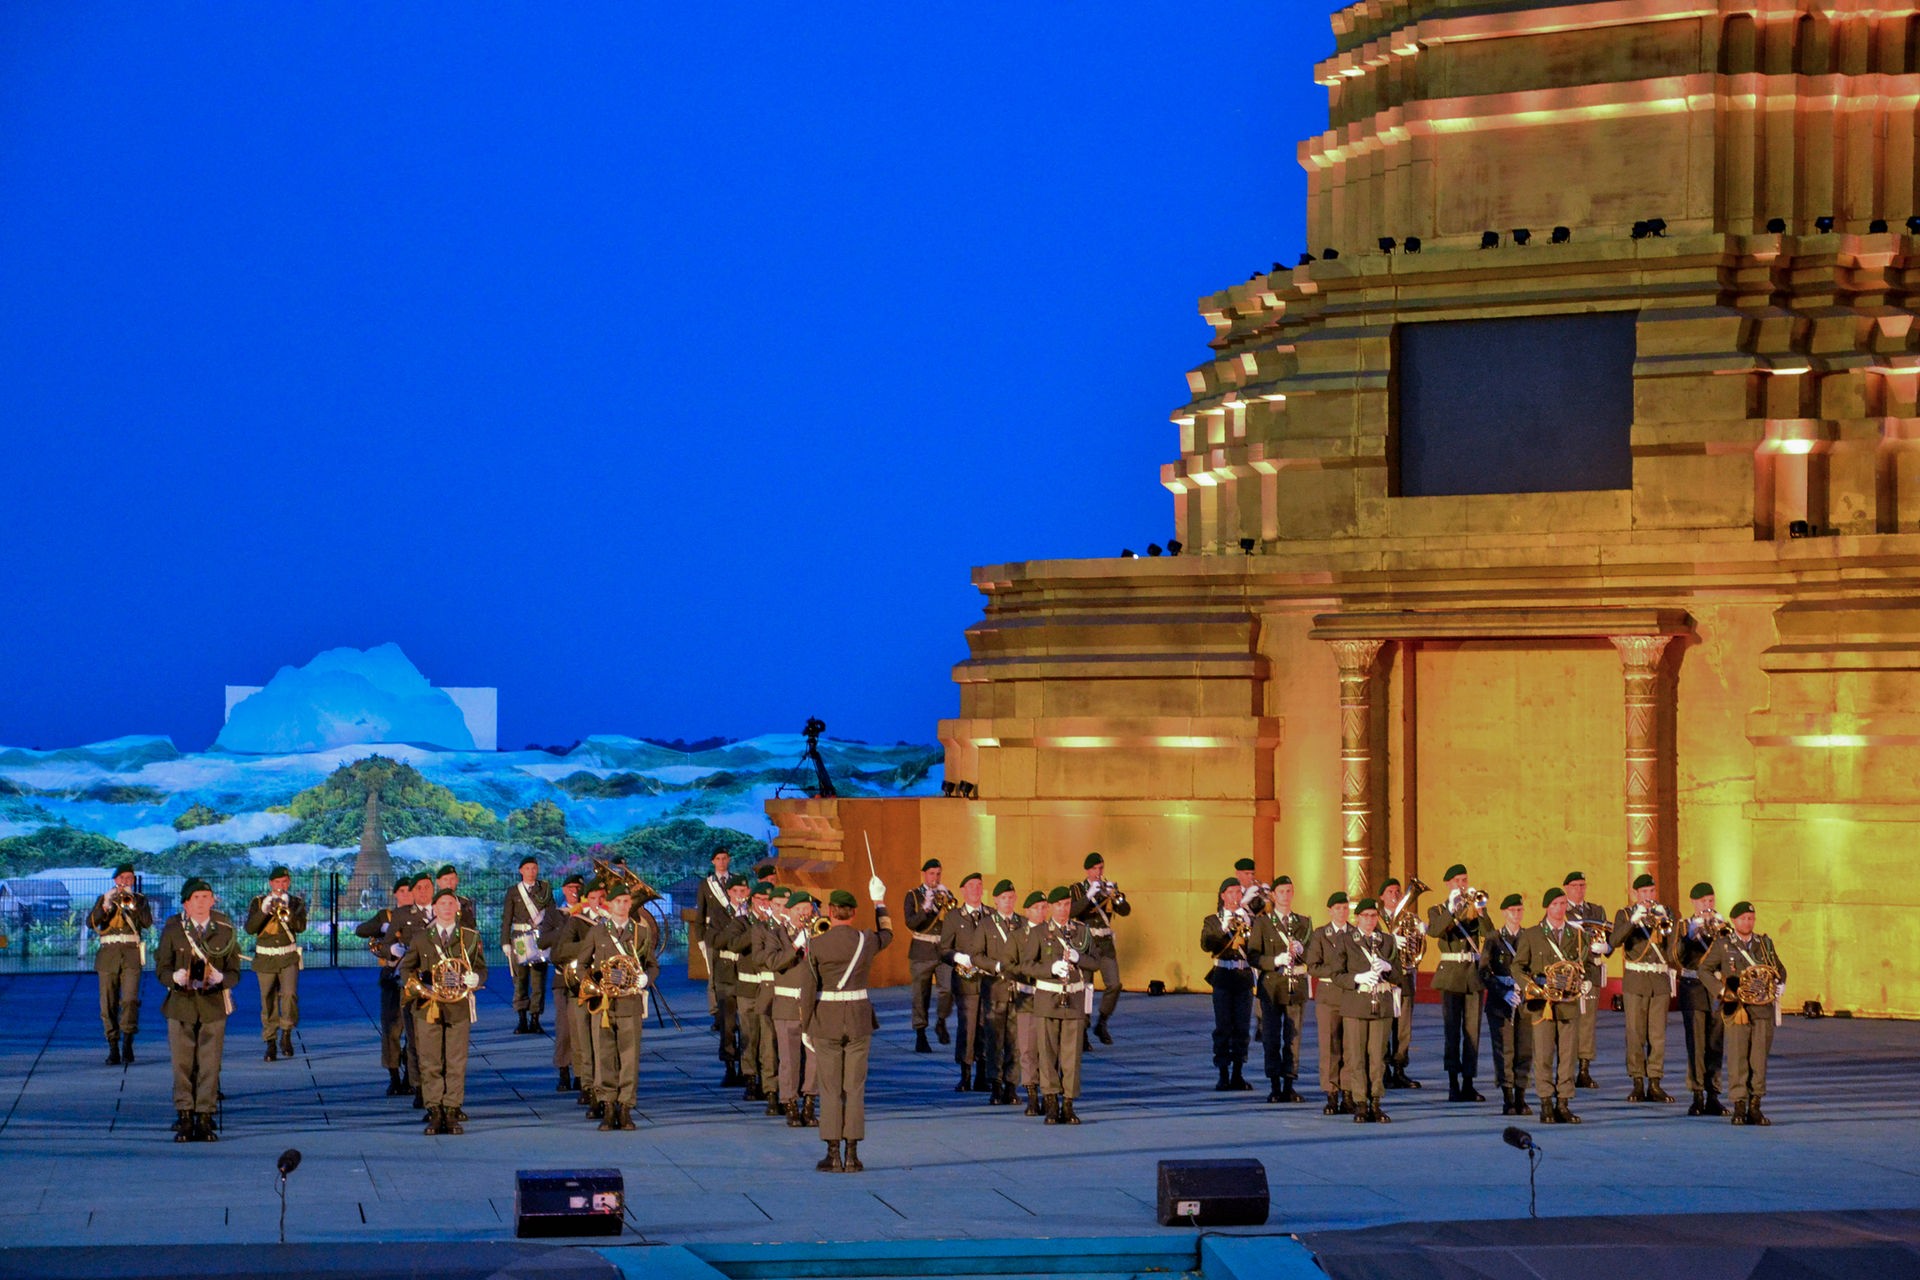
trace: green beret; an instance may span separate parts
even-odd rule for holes
[[[802,889],[795,889],[788,895],[788,903],[789,907],[805,904],[813,904],[815,900],[810,893]]]
[[[1032,907],[1037,904],[1044,903],[1047,899],[1045,894],[1041,891],[1036,889],[1030,892],[1027,896],[1023,904],[1023,909]]]
[[[616,882],[607,892],[608,901],[622,897],[632,898],[634,891],[634,887],[630,881],[622,879]]]
[[[196,877],[188,879],[182,886],[181,895],[182,903],[196,892],[205,891],[211,892],[211,886],[206,880]]]
[[[936,858],[929,858],[923,862],[921,869],[923,873],[928,870],[943,868],[940,860]]]
[[[754,869],[756,875],[762,879],[772,880],[776,872],[776,866],[774,862],[768,861],[762,863]]]
[[[1742,900],[1735,903],[1729,914],[1729,919],[1737,918],[1742,915],[1754,913],[1755,907],[1750,901]]]
[[[983,880],[982,874],[976,871],[968,874],[960,881],[960,887],[964,888],[966,884],[978,880]]]
[[[1273,882],[1275,888],[1284,885],[1291,886],[1293,883],[1289,875],[1282,875]]]
[[[567,885],[580,885],[584,886],[584,877],[578,873],[574,873],[567,876],[562,883],[563,888]]]
[[[1649,874],[1643,873],[1635,878],[1631,885],[1632,889],[1637,890],[1644,888],[1654,887],[1655,883],[1654,877]]]
[[[770,896],[773,890],[773,886],[769,881],[759,880],[752,885],[750,896],[756,898]]]
[[[1070,899],[1073,891],[1066,885],[1053,887],[1046,896],[1049,904]]]
[[[1370,896],[1359,900],[1355,907],[1355,914],[1363,913],[1371,910],[1376,912],[1380,909],[1378,901]]]
[[[1009,879],[1001,879],[993,886],[992,896],[996,897],[1015,891],[1015,887]]]
[[[1443,881],[1449,881],[1457,877],[1468,875],[1465,865],[1456,863],[1447,868],[1443,876]]]
[[[733,873],[728,876],[726,886],[729,890],[735,887],[744,887],[750,884],[749,878],[745,875],[740,873]]]
[[[404,876],[395,880],[392,888],[396,891],[404,889],[410,889],[413,883],[412,878]]]
[[[1515,893],[1510,893],[1502,900],[1501,905],[1502,910],[1523,906],[1523,900],[1522,895]]]
[[[1562,888],[1557,887],[1550,887],[1544,892],[1542,903],[1543,909],[1551,905],[1555,900],[1566,896]]]
[[[710,862],[724,856],[731,858],[730,850],[724,846],[714,848],[710,855]]]
[[[1329,896],[1326,904],[1329,909],[1337,905],[1343,905],[1348,904],[1349,900],[1347,893],[1343,891],[1336,891]]]
[[[443,898],[450,897],[458,898],[458,894],[454,889],[448,888],[441,888],[433,895],[432,902],[435,904]]]
[[[1220,882],[1217,892],[1217,896],[1223,896],[1226,890],[1233,887],[1238,887],[1240,882],[1234,877],[1229,877]]]
[[[121,862],[115,869],[113,875],[116,877],[123,874],[135,873],[135,868],[133,862]]]
[[[451,874],[458,874],[456,868],[451,864],[442,864],[434,874],[435,879]]]
[[[1713,886],[1708,882],[1703,881],[1695,884],[1690,891],[1690,899],[1699,899],[1714,895]]]
[[[855,908],[857,904],[853,894],[845,889],[836,889],[829,894],[828,901],[830,906],[841,908]]]
[[[424,870],[421,870],[413,875],[412,882],[417,885],[423,881],[431,885],[435,877],[430,873]]]
[[[267,877],[269,881],[282,878],[291,878],[292,873],[288,867],[281,865],[273,868]]]
[[[1386,887],[1402,887],[1401,882],[1397,877],[1391,877],[1384,881],[1381,887],[1382,892]]]
[[[1250,858],[1240,858],[1234,864],[1234,871],[1253,871],[1257,869],[1254,860]]]
[[[1563,880],[1563,886],[1578,881],[1584,882],[1586,878],[1583,872],[1575,870],[1568,873]]]
[[[538,858],[533,855],[528,855],[521,859],[517,866],[523,868],[530,864],[538,865]]]
[[[1099,852],[1091,852],[1085,856],[1083,863],[1083,869],[1090,869],[1096,866],[1100,866],[1104,865],[1104,858]]]

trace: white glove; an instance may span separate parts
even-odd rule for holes
[[[1457,909],[1462,897],[1461,890],[1455,889],[1450,892],[1448,899],[1448,905],[1450,910]]]
[[[1596,940],[1590,946],[1591,953],[1597,956],[1604,956],[1608,954],[1610,950],[1609,944],[1604,940]]]
[[[801,1042],[804,1048],[808,1053],[812,1053],[816,1052],[814,1043],[810,1034],[803,1032],[801,1036]]]
[[[395,959],[403,958],[408,953],[408,947],[402,942],[396,942],[391,948],[391,952]]]
[[[648,976],[644,972],[637,975],[636,989],[644,990],[649,984]]]
[[[173,972],[173,984],[177,987],[187,987],[190,980],[190,973],[188,969],[182,968]]]
[[[1643,920],[1647,913],[1647,908],[1645,904],[1637,904],[1633,909],[1630,915],[1630,921],[1636,924]]]
[[[208,965],[206,971],[206,985],[211,986],[218,986],[223,980],[223,973],[212,965]]]
[[[971,956],[966,953],[955,952],[953,958],[952,963],[957,966],[962,967],[972,967],[973,962]]]
[[[1058,960],[1053,963],[1051,970],[1055,977],[1059,978],[1064,980],[1068,975],[1071,968],[1066,960]]]
[[[1592,981],[1583,981],[1581,987],[1581,994],[1583,998],[1591,996],[1593,991],[1593,986]]]
[[[478,974],[473,972],[467,972],[463,977],[463,983],[470,990],[475,989],[479,986],[480,980]]]
[[[1065,952],[1065,958],[1068,963],[1077,965],[1081,958],[1080,953],[1075,949],[1068,947]]]
[[[1506,993],[1506,1001],[1510,1007],[1517,1007],[1521,1002],[1521,997],[1517,988],[1509,988]]]
[[[1297,941],[1291,941],[1289,944],[1289,953],[1292,958],[1297,960],[1303,955],[1304,947]]]
[[[1423,936],[1427,936],[1429,932],[1427,923],[1424,921],[1416,921],[1419,933]]]
[[[1378,987],[1380,980],[1379,976],[1371,971],[1355,975],[1355,987],[1363,993],[1371,993]]]
[[[877,905],[884,900],[886,893],[886,887],[881,879],[876,875],[871,877],[868,883],[869,901]]]

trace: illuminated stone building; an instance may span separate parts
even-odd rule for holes
[[[1920,833],[1920,384],[1915,154],[1920,25],[1908,5],[1630,1],[1577,4],[1374,0],[1334,14],[1335,52],[1315,69],[1329,96],[1329,130],[1304,142],[1311,258],[1202,299],[1213,355],[1189,374],[1175,460],[1162,469],[1181,555],[994,565],[974,573],[987,604],[959,667],[960,717],[941,724],[949,778],[975,781],[980,799],[773,805],[787,861],[823,879],[865,880],[859,833],[872,830],[903,884],[923,851],[1029,885],[1076,878],[1083,853],[1098,848],[1137,907],[1120,941],[1131,983],[1199,984],[1198,922],[1236,857],[1291,875],[1316,919],[1326,895],[1467,863],[1477,886],[1528,897],[1579,868],[1609,909],[1643,869],[1676,906],[1696,879],[1714,882],[1722,909],[1750,897],[1793,969],[1787,1000],[1875,1014],[1920,1015],[1920,978],[1902,944],[1920,901],[1912,867]]]

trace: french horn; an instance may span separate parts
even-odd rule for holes
[[[429,1021],[437,1022],[441,1020],[441,1006],[467,1000],[471,994],[465,980],[471,971],[467,961],[458,956],[448,956],[434,963],[429,972],[429,981],[423,984],[417,974],[408,980],[404,994],[414,1002],[416,1008],[424,1008]]]

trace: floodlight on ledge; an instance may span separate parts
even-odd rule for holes
[[[1773,447],[1776,452],[1787,455],[1804,455],[1811,454],[1815,448],[1815,442],[1807,439],[1787,439],[1773,442]]]

